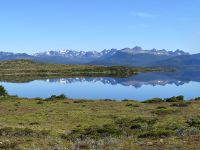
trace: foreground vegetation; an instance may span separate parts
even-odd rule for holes
[[[132,68],[120,66],[108,67],[103,66],[81,65],[71,65],[51,64],[37,63],[30,60],[15,60],[11,61],[4,61],[0,62],[0,80],[17,82],[17,81],[22,82],[22,80],[25,82],[37,79],[58,78],[70,77],[79,76],[85,76],[94,77],[101,76],[120,77],[126,77],[142,72],[156,71],[160,71],[160,69],[150,68]]]
[[[165,149],[192,149],[196,150],[200,148],[200,108],[200,98],[189,101],[184,101],[182,96],[174,97],[168,99],[164,99],[157,98],[141,102],[130,100],[116,101],[108,100],[72,100],[67,98],[63,95],[57,96],[52,96],[46,99],[42,99],[38,98],[34,99],[24,99],[13,96],[9,96],[2,87],[0,91],[0,149],[17,149],[21,150],[26,149],[38,149],[42,150],[51,149],[94,149],[107,150],[111,149],[120,150],[141,150],[146,149],[150,150]]]

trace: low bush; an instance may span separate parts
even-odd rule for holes
[[[170,98],[166,98],[165,101],[168,102],[180,102],[184,101],[184,96],[180,95],[181,96],[175,96],[177,97],[174,96]]]
[[[115,101],[117,100],[107,99],[102,100],[105,101]]]
[[[176,135],[179,136],[192,136],[199,135],[200,134],[200,130],[198,128],[194,127],[190,127],[188,128],[180,128],[176,130]]]
[[[171,114],[178,111],[179,110],[175,109],[164,107],[157,107],[157,109],[151,112],[158,115],[162,115]]]
[[[143,103],[157,103],[164,102],[164,100],[160,98],[154,98],[152,99],[148,99],[150,100],[143,101]]]
[[[26,128],[22,129],[23,128],[18,128],[4,127],[6,128],[1,128],[0,131],[0,136],[32,136],[32,135],[36,133],[31,129]]]
[[[158,118],[151,117],[147,118],[149,117],[139,117],[134,119],[126,118],[119,119],[115,121],[115,125],[119,127],[118,128],[122,129],[123,131],[129,134],[130,134],[131,130],[145,130],[149,128],[153,128],[151,127],[156,123],[157,119]]]
[[[16,148],[16,147],[18,144],[18,142],[14,141],[10,142],[12,141],[5,140],[7,141],[0,142],[0,149],[7,150],[17,149]]]
[[[82,100],[74,100],[73,103],[84,103],[86,101]]]
[[[82,139],[88,139],[86,138],[94,139],[98,139],[108,137],[118,137],[122,135],[122,131],[115,127],[116,126],[110,125],[105,125],[103,126],[92,126],[87,128],[83,130],[72,130],[71,133],[67,134],[62,134],[59,136],[63,139],[71,140]]]
[[[143,128],[142,124],[138,123],[133,123],[130,127],[130,129],[134,130],[138,130]]]
[[[192,102],[187,102],[181,101],[183,102],[174,103],[169,106],[176,107],[186,107],[190,105],[191,103]]]
[[[193,100],[197,100],[195,101],[200,100],[200,97],[197,97]]]
[[[158,129],[154,130],[148,131],[144,133],[143,133],[137,137],[141,138],[161,138],[168,137],[174,135],[175,135],[176,132],[172,130]]]
[[[44,130],[40,131],[35,131],[31,129],[27,128],[18,128],[4,127],[6,128],[1,128],[0,131],[0,136],[9,136],[20,137],[24,136],[33,137],[37,136],[36,137],[46,136],[49,135],[49,131]]]
[[[200,128],[200,116],[192,118],[191,117],[188,121],[187,119],[187,124],[192,127],[196,127]]]
[[[181,128],[183,128],[184,124],[183,123],[173,122],[175,121],[168,123],[166,123],[164,128],[167,130],[177,130]]]
[[[62,100],[68,98],[63,94],[57,96],[56,95],[52,95],[52,96],[44,100]]]
[[[122,102],[137,102],[137,101],[129,99],[123,99]]]
[[[37,104],[41,104],[45,103],[41,100],[37,102]]]
[[[140,105],[136,103],[128,103],[124,106],[131,107],[139,107]]]
[[[8,94],[4,87],[0,85],[0,97],[3,96],[9,95]]]
[[[33,122],[29,123],[29,125],[39,125],[41,123],[37,122]]]

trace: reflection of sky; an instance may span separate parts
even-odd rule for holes
[[[183,95],[188,99],[193,98],[200,96],[199,92],[200,86],[200,82],[190,82],[186,84],[179,86],[174,85],[176,84],[168,84],[164,86],[156,85],[157,86],[148,85],[144,85],[140,88],[136,88],[133,86],[124,86],[120,84],[113,85],[109,84],[104,84],[100,81],[96,82],[90,82],[86,81],[80,82],[75,82],[67,84],[63,84],[58,82],[53,82],[53,83],[42,81],[34,81],[27,83],[8,83],[2,82],[0,84],[4,86],[11,95],[17,95],[21,97],[29,97],[31,98],[36,97],[40,97],[45,98],[50,96],[54,94],[55,95],[64,94],[69,97],[72,98],[98,99],[102,99],[106,98],[120,100],[124,99],[128,99],[143,100],[155,97],[167,98],[172,96]]]

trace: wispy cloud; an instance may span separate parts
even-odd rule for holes
[[[132,11],[131,10],[130,15],[137,17],[146,18],[156,18],[160,16],[156,14],[154,14],[143,12],[136,12]]]

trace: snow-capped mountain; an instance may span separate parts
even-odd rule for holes
[[[46,51],[41,53],[37,53],[33,55],[37,57],[46,56],[58,56],[70,58],[71,57],[76,58],[87,57],[91,57],[98,58],[103,56],[112,55],[116,53],[117,51],[116,49],[106,50],[100,51],[102,52],[92,51],[78,51],[63,49],[64,50],[54,51]]]
[[[189,53],[187,53],[181,50],[172,51],[168,51],[164,49],[160,50],[155,49],[149,50],[145,50],[140,47],[137,46],[133,48],[125,48],[120,50],[114,49],[106,50],[106,49],[100,52],[94,51],[77,51],[65,49],[57,51],[53,51],[53,50],[34,54],[34,56],[38,57],[45,56],[58,56],[70,58],[77,58],[86,57],[84,58],[90,57],[97,58],[102,57],[106,57],[111,56],[117,53],[117,52],[121,52],[128,53],[133,55],[140,54],[144,54],[161,55],[174,56],[185,55],[189,55]]]
[[[193,60],[194,63],[199,65],[199,55],[191,55],[188,53],[178,49],[179,50],[173,51],[168,51],[164,49],[160,50],[156,49],[147,50],[142,48],[138,46],[137,46],[133,48],[124,48],[119,50],[115,49],[105,50],[99,52],[97,51],[76,51],[67,49],[57,50],[59,51],[53,50],[47,51],[31,55],[24,53],[16,53],[18,54],[7,52],[0,52],[0,60],[26,59],[30,59],[39,62],[49,63],[70,64],[84,64],[99,65],[114,66],[118,65],[133,66],[146,67],[163,66],[174,66],[175,63],[177,66],[181,66],[182,64],[187,65],[187,59]],[[167,61],[170,60],[172,61]]]
[[[188,55],[190,54],[186,52],[185,52],[182,50],[177,49],[176,51],[168,51],[164,49],[160,50],[154,48],[154,49],[149,50],[145,50],[140,47],[137,46],[133,48],[125,48],[118,51],[122,52],[127,53],[134,55],[139,54],[147,54],[158,55],[173,56]]]

